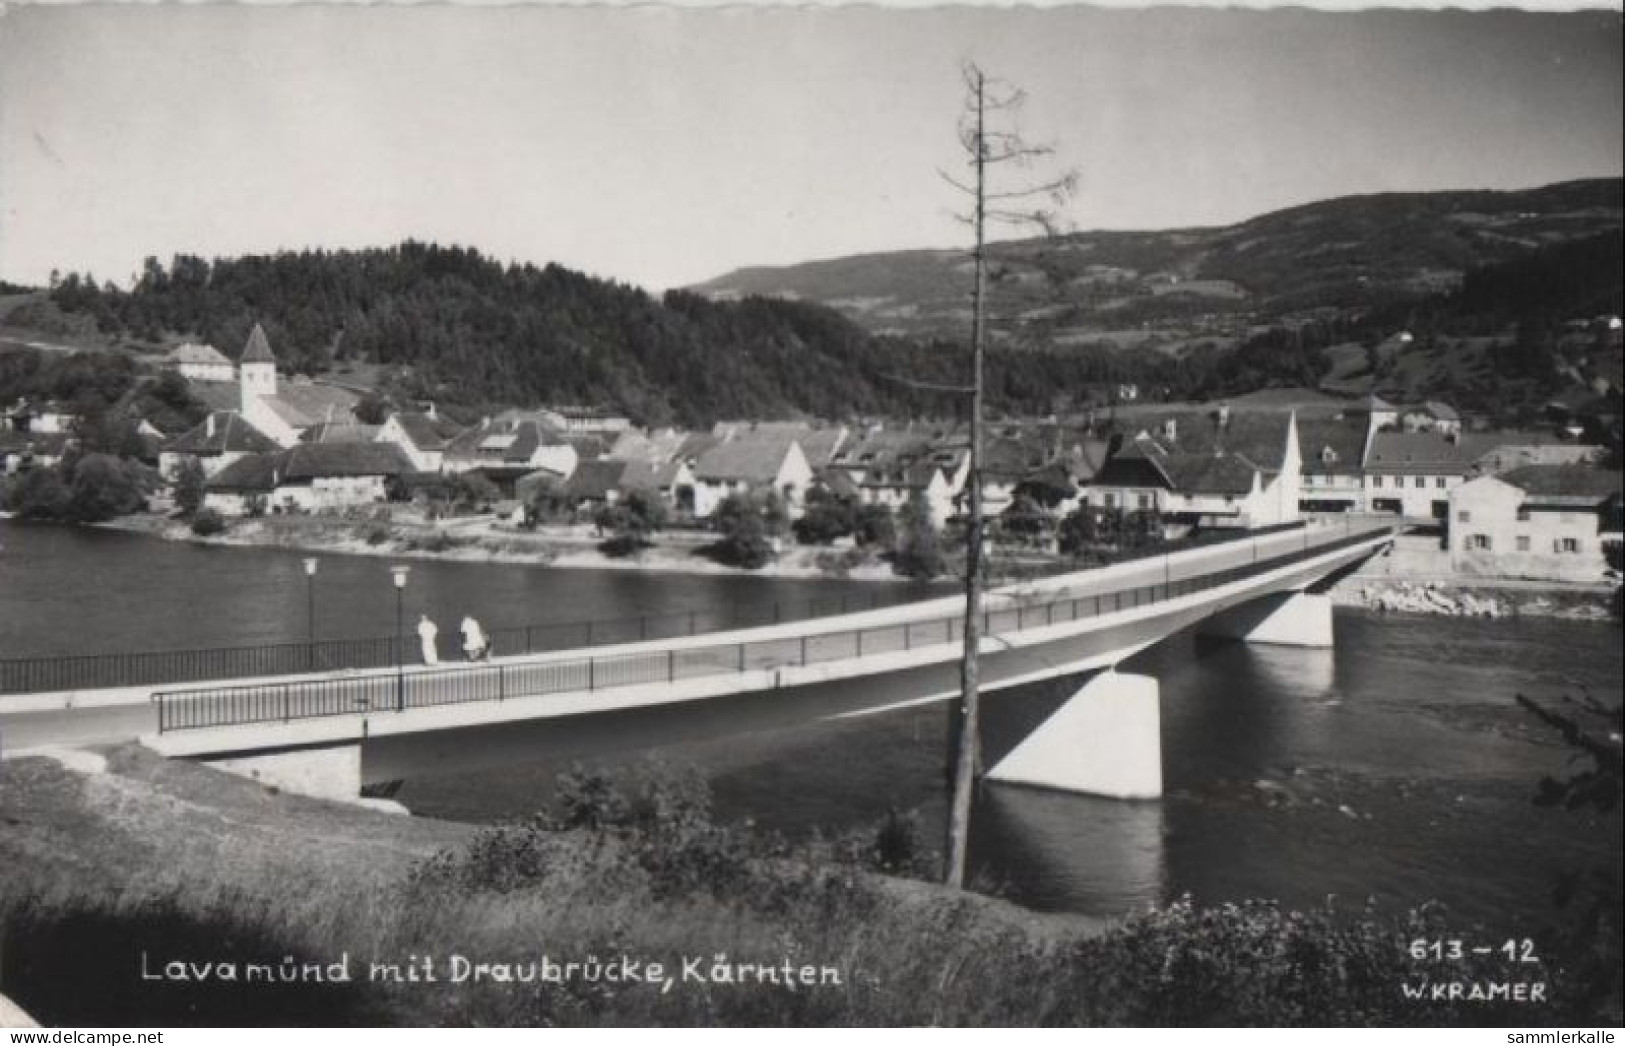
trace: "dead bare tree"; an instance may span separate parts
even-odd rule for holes
[[[953,762],[953,788],[948,828],[947,885],[962,889],[966,872],[972,799],[981,771],[979,716],[979,652],[982,638],[983,544],[984,533],[982,451],[985,358],[987,334],[987,230],[989,223],[1037,228],[1050,235],[1059,229],[1058,211],[1076,188],[1075,171],[1041,182],[989,189],[990,169],[1031,167],[1036,161],[1054,155],[1051,147],[1026,143],[1015,127],[1015,118],[1024,100],[1024,93],[1009,82],[989,76],[973,62],[963,64],[965,101],[958,128],[959,142],[973,176],[967,181],[940,170],[940,176],[970,201],[971,211],[955,216],[973,229],[974,288],[973,293],[972,358],[965,583],[965,613],[961,667],[961,698],[950,715],[950,751]]]

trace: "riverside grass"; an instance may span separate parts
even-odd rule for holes
[[[1286,913],[1266,903],[1201,909],[1185,900],[1104,929],[869,871],[877,863],[919,871],[921,862],[895,822],[884,847],[868,834],[796,845],[715,824],[693,783],[660,783],[629,795],[591,774],[561,782],[561,811],[528,824],[482,830],[281,795],[197,765],[168,763],[132,746],[111,751],[107,774],[82,776],[41,758],[0,763],[0,943],[4,989],[48,1023],[213,1025],[677,1025],[1522,1024],[1581,1019],[1560,1002],[1528,1006],[1406,1002],[1399,985],[1440,972],[1408,955],[1407,942],[1444,926],[1426,913],[1385,920],[1372,914]],[[369,962],[427,956],[496,964],[638,957],[679,971],[684,958],[777,966],[784,961],[840,970],[839,985],[796,987],[704,981],[671,988],[606,983],[375,983],[364,979]],[[262,984],[142,980],[143,962],[330,963],[348,955],[357,982]]]

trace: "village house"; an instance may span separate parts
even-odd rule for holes
[[[630,419],[623,415],[605,408],[588,406],[554,406],[543,408],[538,412],[550,426],[567,435],[592,435],[613,437],[632,428]]]
[[[6,410],[6,425],[11,431],[36,435],[55,434],[72,434],[79,421],[79,417],[74,411],[56,400],[46,400],[37,402],[21,399]]]
[[[207,479],[205,505],[227,515],[247,514],[255,510],[309,512],[378,504],[387,500],[389,482],[412,472],[411,464],[396,446],[381,443],[329,443],[300,445],[273,453],[246,455]]]
[[[1497,476],[1481,476],[1457,486],[1450,494],[1451,531],[1449,549],[1451,569],[1465,574],[1595,583],[1601,581],[1607,568],[1605,545],[1621,541],[1621,473],[1579,465],[1531,465]]]
[[[441,473],[445,466],[445,451],[451,440],[461,432],[460,428],[448,420],[440,417],[432,407],[425,411],[396,411],[386,419],[375,437],[377,441],[395,445],[406,455],[419,473]]]
[[[190,381],[211,382],[230,382],[236,379],[236,367],[230,359],[211,345],[187,342],[169,351],[164,360],[165,365],[174,369],[184,378]]]
[[[1168,533],[1174,536],[1192,527],[1253,528],[1298,521],[1302,487],[1301,460],[1295,412],[1271,411],[1241,412],[1222,407],[1212,412],[1188,410],[1136,419],[1146,425],[1108,460],[1085,494],[1088,504],[1096,508],[1158,513]]]
[[[1453,407],[1438,401],[1429,401],[1421,405],[1407,408],[1403,412],[1400,419],[1401,426],[1405,432],[1436,432],[1447,436],[1460,434],[1462,427],[1461,417]]]
[[[780,496],[792,518],[799,515],[805,493],[813,478],[813,472],[797,440],[787,434],[751,432],[718,443],[698,456],[692,468],[694,480],[694,515],[698,518],[708,518],[729,494],[763,495],[770,490]]]
[[[1472,475],[1472,454],[1460,438],[1433,431],[1407,432],[1380,430],[1372,434],[1364,463],[1366,479],[1367,512],[1391,514],[1413,519],[1431,519],[1443,524],[1449,518],[1449,492]]]
[[[1366,511],[1366,499],[1363,461],[1368,434],[1364,419],[1344,416],[1300,416],[1297,421],[1301,456],[1302,485],[1300,508],[1308,513],[1341,513]]]
[[[495,420],[488,420],[454,437],[446,444],[442,453],[442,469],[447,472],[478,472],[506,491],[513,491],[516,480],[542,469],[561,478],[567,478],[573,473],[580,459],[577,448],[559,434],[533,418],[511,415]]]
[[[184,461],[191,460],[198,462],[206,476],[211,476],[246,455],[276,452],[279,446],[235,412],[217,412],[210,412],[201,423],[160,446],[159,470],[166,479],[175,480]]]

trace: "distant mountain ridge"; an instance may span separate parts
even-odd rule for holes
[[[1229,226],[1152,231],[1095,231],[992,245],[995,306],[1004,330],[1041,344],[1064,346],[1148,331],[1174,337],[1234,336],[1257,324],[1293,319],[1325,310],[1371,309],[1454,289],[1469,270],[1507,261],[1532,249],[1588,238],[1620,227],[1625,213],[1625,181],[1616,177],[1565,182],[1528,190],[1391,193],[1335,198],[1276,211]],[[970,258],[966,249],[933,249],[865,254],[787,266],[744,268],[689,288],[717,300],[761,295],[828,304],[872,332],[963,339],[969,323]]]

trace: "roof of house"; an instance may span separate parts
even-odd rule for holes
[[[1434,431],[1410,432],[1379,431],[1374,433],[1364,465],[1367,471],[1388,474],[1466,474],[1475,456],[1467,443]]]
[[[640,490],[652,492],[662,491],[675,485],[685,467],[684,463],[677,461],[658,462],[640,459],[626,462],[626,467],[620,478],[620,486],[627,491]]]
[[[620,490],[622,475],[629,465],[627,461],[608,459],[595,459],[580,462],[563,484],[566,496],[579,499],[600,500],[607,498],[609,492]]]
[[[432,417],[424,411],[400,411],[391,416],[396,424],[416,449],[425,451],[442,450],[460,431],[458,426],[444,418]]]
[[[240,384],[236,381],[205,381],[191,378],[188,382],[188,390],[193,397],[212,411],[235,411],[241,408],[241,395]]]
[[[497,466],[522,464],[529,461],[540,446],[565,446],[565,441],[549,429],[532,420],[515,421],[491,421],[469,429],[450,439],[444,449],[448,456]]]
[[[351,390],[336,386],[302,381],[280,382],[275,396],[262,397],[263,401],[292,426],[303,429],[326,422],[351,420],[354,408],[361,398]]]
[[[163,452],[189,454],[249,453],[271,453],[279,450],[279,445],[234,411],[214,411],[201,423],[162,446]]]
[[[208,478],[205,484],[206,489],[228,493],[251,492],[269,492],[274,490],[278,476],[276,465],[277,454],[249,454],[234,461]]]
[[[1360,419],[1310,418],[1298,419],[1300,449],[1303,473],[1312,474],[1353,474],[1361,471],[1368,426]]]
[[[322,422],[300,433],[300,441],[307,443],[340,443],[371,442],[375,440],[382,427],[378,425],[368,425],[350,421]]]
[[[190,342],[178,346],[170,351],[166,358],[168,362],[176,364],[199,364],[232,366],[232,361],[217,349],[210,345]]]
[[[787,457],[798,445],[796,436],[772,432],[745,434],[718,444],[700,455],[694,467],[694,474],[699,480],[756,483],[771,483],[776,479]]]
[[[283,481],[323,477],[397,475],[414,471],[413,466],[397,446],[387,443],[342,443],[299,444],[278,455]]]
[[[1222,415],[1220,409],[1207,407],[1187,408],[1145,414],[1135,418],[1136,431],[1150,438],[1158,450],[1166,454],[1201,454],[1210,456],[1220,452],[1239,456],[1266,472],[1280,472],[1285,460],[1288,428],[1294,423],[1294,413],[1280,410],[1230,410]],[[1166,428],[1170,420],[1175,429],[1170,437]]]
[[[398,446],[388,443],[324,443],[320,444],[301,444],[273,454],[250,454],[236,460],[206,481],[207,488],[228,491],[268,491],[281,484],[319,478],[385,476],[400,476],[415,471]]]
[[[1622,475],[1620,471],[1599,469],[1579,464],[1539,464],[1525,466],[1500,475],[1498,479],[1524,491],[1528,502],[1558,504],[1597,504],[1622,494]]]
[[[275,358],[270,348],[268,340],[261,324],[256,322],[248,338],[240,359],[241,363],[276,363]]]
[[[1173,454],[1160,456],[1156,461],[1168,476],[1175,491],[1187,494],[1206,494],[1243,495],[1251,491],[1259,471],[1251,462],[1229,453],[1214,454]]]

